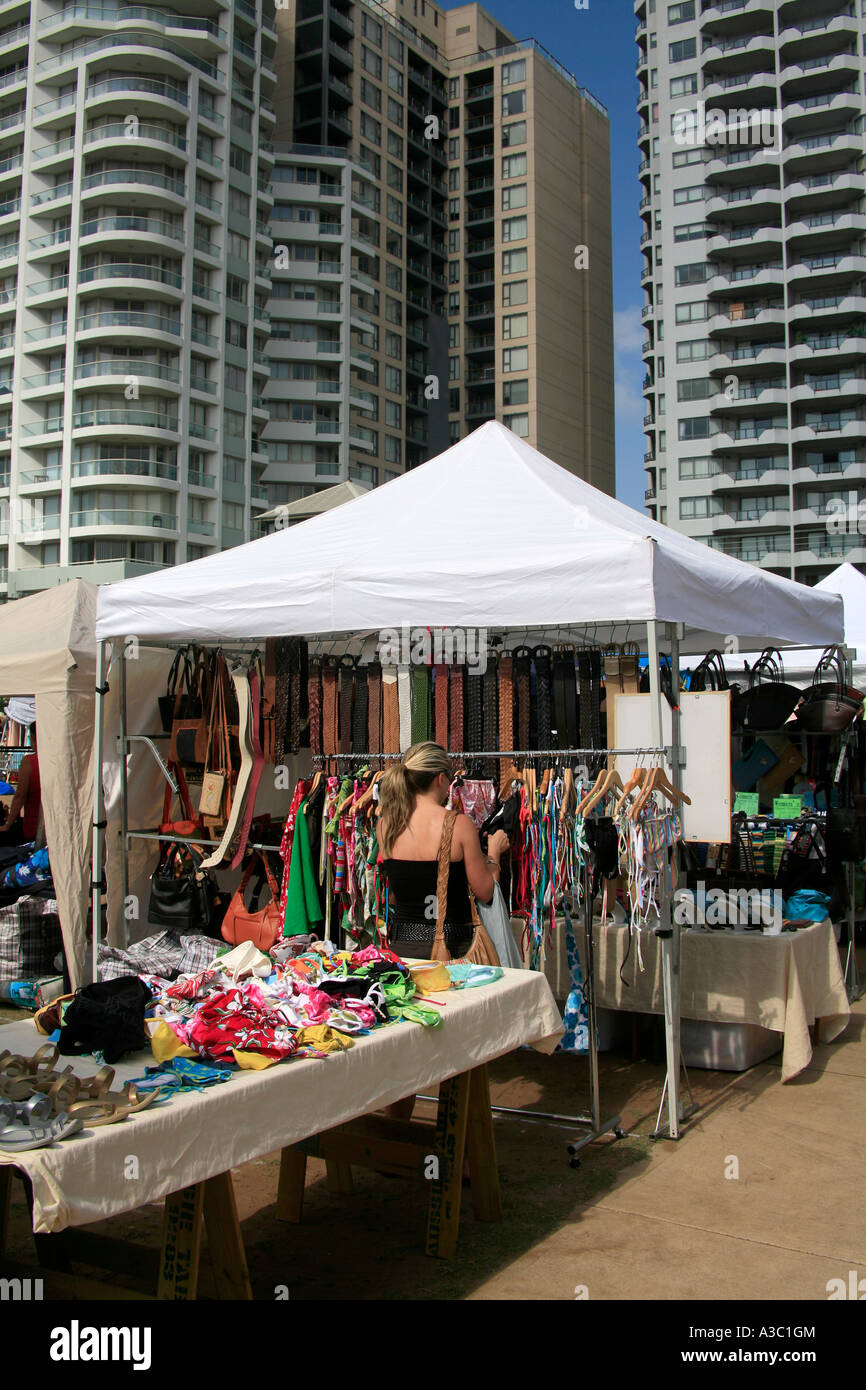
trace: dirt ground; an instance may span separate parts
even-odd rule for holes
[[[866,1275],[866,1217],[860,1196],[866,1151],[866,1003],[856,1003],[848,1029],[837,1043],[816,1047],[809,1070],[782,1086],[778,1056],[740,1075],[692,1070],[690,1082],[700,1108],[679,1142],[651,1141],[665,1073],[657,1042],[638,1039],[637,1055],[604,1054],[600,1062],[603,1115],[621,1114],[627,1138],[604,1138],[584,1150],[579,1168],[571,1168],[566,1147],[580,1127],[499,1116],[494,1123],[503,1198],[503,1223],[493,1226],[473,1220],[470,1193],[465,1191],[458,1257],[450,1263],[424,1256],[425,1185],[355,1169],[352,1195],[329,1193],[322,1161],[309,1159],[303,1224],[288,1226],[275,1220],[278,1153],[234,1169],[234,1183],[255,1298],[272,1301],[281,1285],[292,1300],[388,1299],[572,1300],[584,1290],[591,1299],[826,1299],[829,1278]],[[490,1066],[493,1104],[575,1115],[587,1104],[588,1065],[585,1059],[520,1050]],[[161,1202],[94,1228],[157,1248],[160,1240]],[[32,1242],[22,1185],[14,1183],[8,1249],[11,1259],[32,1259]],[[214,1287],[206,1251],[200,1275],[200,1297],[213,1297]],[[434,1105],[419,1100],[415,1116],[433,1118]]]

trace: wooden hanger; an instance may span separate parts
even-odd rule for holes
[[[360,812],[366,810],[373,803],[374,797],[374,789],[377,784],[383,775],[383,771],[379,770],[374,774],[369,785],[356,804],[356,811]]]
[[[621,797],[614,810],[614,816],[618,816],[623,807],[625,800],[637,789],[642,787],[650,769],[641,765],[635,768],[631,776],[626,783],[623,789],[623,796]]]
[[[622,781],[615,767],[607,771],[602,778],[599,786],[598,781],[589,796],[585,797],[578,808],[578,814],[586,815],[613,787],[617,787],[620,791],[624,790]]]
[[[515,781],[523,782],[523,775],[517,767],[512,759],[509,764],[500,775],[499,799],[503,801],[507,799],[512,793],[512,782]]]
[[[353,788],[352,792],[342,801],[338,808],[336,813],[338,818],[349,808],[355,795],[355,789]],[[359,770],[356,780],[362,780],[369,776],[369,768],[364,768]]]
[[[552,768],[546,768],[543,774],[541,784],[539,788],[539,794],[542,796],[546,796],[549,786],[552,774]]]
[[[674,803],[681,802],[690,805],[692,800],[670,782],[664,770],[661,766],[654,767],[649,776],[645,781],[639,794],[628,813],[629,819],[633,820],[654,791],[659,791]]]
[[[569,764],[565,769],[563,777],[563,794],[559,817],[560,826],[562,825],[576,800],[576,791],[573,770]]]

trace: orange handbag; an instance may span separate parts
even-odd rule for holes
[[[256,852],[250,862],[230,902],[221,926],[222,937],[234,946],[250,940],[261,951],[268,952],[282,936],[283,926],[279,902],[280,896],[278,885],[264,856]],[[246,905],[245,894],[256,865],[256,860],[261,860],[271,893],[271,900],[264,908],[254,912],[249,911]]]

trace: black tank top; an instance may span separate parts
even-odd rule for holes
[[[389,914],[390,934],[393,939],[432,940],[435,934],[438,861],[403,860],[390,858],[382,861],[382,867],[389,886]],[[450,862],[445,925],[446,942],[455,937],[462,940],[471,934],[471,913],[465,864],[462,860]]]

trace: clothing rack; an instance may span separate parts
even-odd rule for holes
[[[666,756],[671,750],[663,747],[645,747],[641,748],[574,748],[539,750],[498,750],[494,751],[476,750],[446,750],[450,758],[466,759],[517,758],[528,758],[532,759],[549,758],[637,756]],[[312,755],[313,762],[330,761],[341,761],[365,763],[379,759],[401,759],[405,752],[368,753],[334,753]]]

